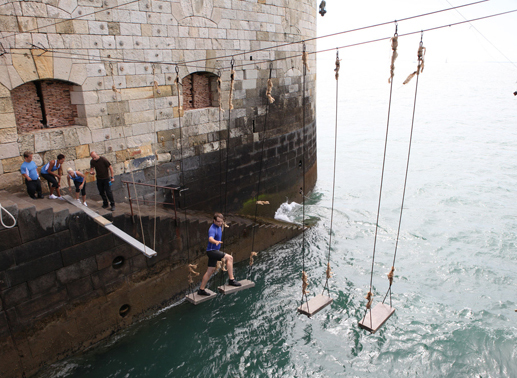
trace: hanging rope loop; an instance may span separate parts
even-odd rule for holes
[[[339,51],[337,48],[336,53],[336,57],[335,66],[336,66],[334,70],[335,72],[335,79],[338,80],[339,78],[340,63],[341,59],[339,59]]]
[[[333,273],[331,269],[330,262],[328,262],[326,272],[326,278],[329,279],[332,277]]]
[[[6,228],[13,228],[16,224],[16,220],[15,218],[8,210],[1,206],[1,203],[0,206],[0,221],[3,227]],[[5,224],[3,220],[2,211],[6,213],[13,221],[13,224],[9,226]]]

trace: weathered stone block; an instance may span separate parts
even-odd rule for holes
[[[11,158],[5,159],[3,159],[2,162],[3,169],[5,173],[16,172],[20,172],[20,169],[21,165],[24,161],[24,159],[20,156]]]
[[[5,290],[1,292],[1,296],[5,307],[3,308],[7,309],[11,308],[21,303],[30,299],[30,296],[28,288],[27,283],[22,283],[22,284],[15,286],[10,289]]]
[[[106,268],[91,275],[93,285],[94,289],[99,289],[105,287],[110,284],[117,281],[122,280],[122,281],[126,279],[125,277],[129,274],[130,268],[129,264],[125,264],[119,269],[114,269],[111,267]]]
[[[13,142],[13,143],[5,143],[0,144],[0,159],[3,159],[15,157],[20,155],[18,144]]]
[[[23,185],[22,177],[20,173],[19,173],[13,172],[15,173],[4,173],[0,178],[0,189],[4,189],[16,187]]]
[[[96,255],[97,264],[98,270],[102,270],[111,267],[114,259],[119,256],[121,256],[125,259],[123,265],[128,264],[131,257],[138,255],[141,255],[141,252],[127,244],[123,244],[103,253]]]
[[[53,272],[43,275],[33,280],[28,281],[28,286],[33,296],[47,291],[53,288],[58,286],[56,274],[53,270]]]
[[[56,32],[59,34],[72,34],[74,33],[74,29],[72,20],[62,20],[62,21],[56,24]]]
[[[10,97],[0,97],[0,113],[12,113],[14,112],[12,102]]]
[[[49,208],[36,211],[35,207],[24,208],[19,210],[18,225],[22,242],[24,243],[53,234],[53,212],[52,208]]]
[[[5,250],[0,251],[0,271],[6,270],[7,269],[15,265],[14,254],[13,250],[9,249],[10,250],[3,249]],[[6,235],[5,231],[9,231],[7,230],[0,232],[0,238]]]
[[[75,245],[72,247],[62,250],[63,262],[65,266],[69,265],[92,256],[95,256],[96,254],[111,248],[114,246],[113,236],[109,234],[91,239],[87,237],[89,233],[92,234],[96,231],[89,230],[91,231],[85,230],[84,232],[72,231],[72,239],[79,240],[83,239],[88,241]],[[94,223],[99,228],[103,227],[98,226]]]
[[[11,287],[27,281],[32,280],[45,274],[49,273],[62,267],[63,263],[59,252],[57,252],[29,262],[28,263],[17,266],[6,271],[6,277]]]
[[[89,158],[90,154],[89,147],[88,143],[84,145],[77,146],[75,147],[76,151],[76,158],[78,159]]]
[[[16,308],[20,316],[26,318],[34,314],[42,315],[43,311],[48,314],[54,312],[66,303],[67,293],[65,288],[60,288],[54,293],[49,294],[33,299],[18,306]]]
[[[68,295],[70,299],[73,299],[84,295],[93,291],[93,287],[90,275],[85,277],[74,282],[69,283],[67,286]]]
[[[13,249],[17,266],[28,262],[48,255],[59,251],[72,245],[69,231],[63,231],[25,243]]]
[[[56,274],[58,281],[64,284],[67,284],[89,275],[98,270],[97,269],[96,258],[93,256],[86,259],[80,261],[71,265],[66,266],[56,271]]]

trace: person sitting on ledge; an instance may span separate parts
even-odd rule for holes
[[[207,283],[216,268],[218,261],[225,259],[227,269],[229,277],[229,286],[242,286],[239,282],[234,279],[233,270],[233,257],[219,250],[222,243],[222,229],[224,226],[224,219],[223,215],[219,213],[215,213],[213,219],[213,223],[209,229],[208,234],[208,238],[207,255],[209,259],[208,262],[208,267],[206,272],[202,279],[200,287],[198,291],[198,295],[203,295],[207,296],[210,295],[205,289]]]
[[[61,177],[63,174],[62,165],[66,157],[62,154],[57,155],[57,160],[52,160],[42,167],[40,172],[42,176],[47,180],[49,187],[50,192],[49,199],[59,199],[63,200],[60,193],[60,185]],[[53,194],[55,189],[57,196]],[[57,170],[57,174],[53,173]]]
[[[27,187],[27,191],[29,195],[32,199],[36,199],[36,191],[39,199],[43,198],[42,191],[41,182],[38,174],[37,167],[36,163],[32,161],[33,153],[29,151],[25,151],[23,155],[24,159],[24,164],[23,162],[20,169],[22,175],[25,179],[25,183]]]
[[[85,190],[86,183],[84,174],[79,171],[74,171],[70,166],[67,170],[67,177],[68,185],[71,193],[72,189],[70,183],[71,185],[71,179],[74,183],[75,187],[75,192],[76,201],[81,202],[79,199],[79,191],[82,195],[82,203],[84,206],[88,206],[86,202],[86,188]]]

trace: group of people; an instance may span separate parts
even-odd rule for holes
[[[61,195],[61,178],[63,175],[63,165],[65,158],[64,154],[59,154],[55,160],[51,160],[42,167],[39,173],[31,151],[25,151],[23,155],[24,161],[20,168],[21,173],[24,178],[29,196],[34,199],[43,198],[40,174],[49,184],[49,199],[63,199]],[[103,156],[99,156],[96,152],[92,151],[90,165],[90,175],[97,175],[97,187],[103,202],[102,208],[109,208],[115,212],[115,204],[113,194],[111,190],[111,184],[114,180],[114,173],[113,168],[109,161]],[[75,196],[76,200],[86,206],[86,177],[83,173],[70,167],[67,170],[67,182],[71,191],[73,181],[75,188]],[[81,193],[82,201],[78,198]]]

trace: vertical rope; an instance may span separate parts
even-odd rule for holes
[[[303,44],[302,61],[303,65],[302,88],[302,157],[301,161],[302,179],[302,187],[300,191],[302,198],[302,293],[301,304],[303,305],[304,299],[307,304],[307,312],[310,312],[307,296],[308,277],[305,271],[305,246],[306,242],[305,235],[305,168],[305,145],[306,141],[305,124],[305,102],[306,104],[305,95],[306,80],[307,62],[307,55],[305,42]]]
[[[425,47],[423,47],[423,32],[422,34],[417,55],[418,57],[418,63],[416,73],[416,82],[413,107],[412,118],[408,148],[407,160],[401,204],[399,218],[395,247],[393,260],[391,270],[387,275],[389,282],[389,288],[383,300],[383,304],[389,292],[390,300],[390,307],[392,307],[392,298],[391,298],[393,278],[395,268],[395,264],[398,246],[400,231],[402,218],[406,191],[408,174],[411,152],[412,140],[413,134],[416,105],[419,77],[420,74],[423,70],[423,57],[425,53]]]
[[[129,161],[128,166],[132,178],[133,188],[135,195],[140,226],[142,234],[142,243],[144,246],[144,253],[146,250],[145,236],[142,219],[139,203],[137,190],[133,171],[131,165],[131,156],[129,156]],[[111,76],[113,82],[112,87],[114,94],[114,98],[116,101],[120,119],[122,112],[120,107],[120,103],[119,99],[118,94],[120,94],[120,100],[122,100],[121,91],[117,89],[115,85],[113,64],[110,62],[109,64]],[[124,135],[124,139],[127,144],[127,137],[123,126],[122,129]]]
[[[217,87],[219,103],[219,110],[218,114],[219,118],[219,184],[220,182],[219,189],[219,201],[220,203],[219,208],[222,209],[223,207],[223,186],[222,167],[223,151],[222,144],[223,140],[222,135],[222,114],[224,111],[222,107],[222,93],[221,89],[222,83],[221,76],[222,74],[220,70],[217,81]]]
[[[373,301],[373,295],[372,291],[373,285],[373,275],[375,258],[376,248],[377,234],[378,236],[379,220],[382,193],[383,181],[385,166],[387,146],[388,139],[389,127],[391,108],[392,96],[393,80],[390,80],[390,89],[388,110],[386,130],[384,147],[382,168],[381,173],[379,195],[375,228],[374,242],[373,249],[371,270],[370,283],[369,290],[366,297],[367,301],[365,315],[370,308]],[[372,326],[372,318],[370,315],[370,326]],[[396,29],[394,37],[398,34]]]
[[[334,149],[333,172],[332,197],[331,204],[331,218],[329,236],[329,246],[327,264],[326,279],[322,294],[322,296],[326,289],[329,296],[330,294],[328,283],[329,278],[331,278],[332,274],[330,266],[331,251],[332,245],[333,216],[334,212],[335,190],[336,168],[337,153],[338,121],[338,102],[339,76],[340,64],[339,53],[340,52],[336,51],[335,73],[336,83],[336,103],[335,124]]]
[[[196,274],[192,270],[191,266],[189,234],[189,222],[187,214],[186,197],[185,184],[183,148],[183,144],[182,115],[183,110],[182,107],[180,92],[180,87],[181,85],[179,77],[179,68],[177,65],[175,69],[176,75],[175,83],[177,91],[178,107],[178,120],[180,135],[180,176],[181,178],[179,195],[181,196],[184,195],[183,204],[183,210],[186,228],[186,237],[188,265],[189,271],[188,275],[189,291],[191,293],[193,293],[193,283],[192,274]],[[194,269],[198,266],[193,266]]]
[[[154,222],[153,243],[153,250],[157,251],[156,250],[156,243],[157,209],[157,171],[158,153],[159,152],[155,151],[154,174],[154,196],[155,200],[154,209]],[[154,127],[154,131],[156,134],[156,94],[161,94],[155,76],[155,67],[154,63],[152,67],[153,71],[153,81],[154,85],[153,96],[153,108],[154,118],[153,123]]]
[[[273,63],[270,61],[269,70],[269,77],[267,83],[266,98],[267,96],[268,101],[267,101],[265,117],[264,128],[262,139],[259,172],[258,178],[256,199],[255,208],[254,223],[252,229],[252,251],[250,257],[250,262],[248,270],[247,277],[249,278],[251,274],[253,263],[253,254],[256,255],[254,243],[255,243],[255,230],[257,225],[258,207],[258,203],[260,192],[260,188],[262,173],[264,154],[265,141],[267,140],[267,134],[268,118],[270,106],[275,100],[271,94],[272,87],[273,85],[271,80],[272,76]]]

